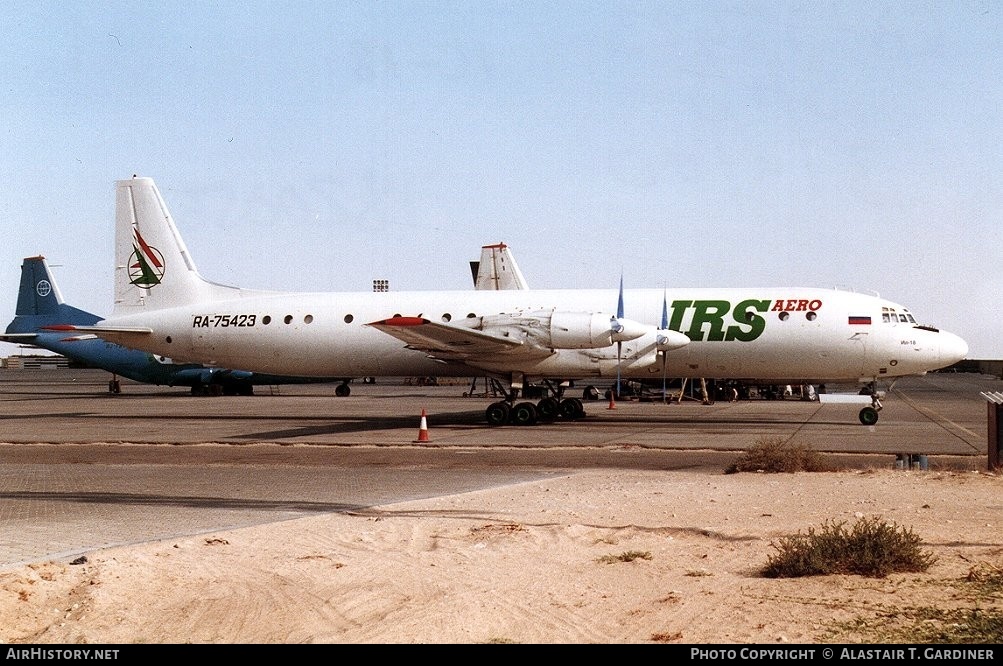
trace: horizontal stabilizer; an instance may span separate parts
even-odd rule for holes
[[[111,334],[152,334],[154,329],[147,327],[132,327],[110,326],[80,326],[65,324],[60,325],[53,325],[41,327],[43,330],[56,331],[79,331],[98,334],[100,333]]]
[[[38,334],[31,332],[33,333],[8,333],[0,335],[0,340],[11,342],[20,342],[36,338]]]

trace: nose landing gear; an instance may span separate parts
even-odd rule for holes
[[[875,382],[870,382],[867,387],[870,392],[870,396],[872,401],[870,406],[866,406],[860,410],[858,417],[862,425],[870,426],[876,424],[879,418],[878,412],[883,408]]]

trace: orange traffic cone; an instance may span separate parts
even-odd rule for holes
[[[428,431],[426,413],[425,409],[422,409],[420,423],[418,438],[413,442],[417,443],[430,442]]]
[[[610,401],[608,407],[608,409],[612,410],[616,409],[615,398],[615,390],[611,389],[609,392],[610,397]]]

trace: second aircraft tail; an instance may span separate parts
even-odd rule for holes
[[[6,334],[28,334],[45,325],[60,324],[90,325],[100,320],[97,316],[64,303],[61,293],[44,257],[37,256],[24,258],[21,269],[21,277],[14,320],[7,327]]]

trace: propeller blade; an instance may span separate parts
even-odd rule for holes
[[[620,280],[618,301],[617,316],[618,319],[623,319],[625,315],[624,313],[623,286],[623,275],[621,274]]]
[[[623,275],[621,271],[619,287],[617,312],[615,326],[613,330],[613,334],[620,334],[624,332],[624,315],[623,282]],[[617,377],[615,391],[615,397],[619,400],[621,392],[621,374],[622,352],[622,339],[617,339]]]
[[[660,329],[664,330],[668,329],[668,323],[667,300],[667,295],[663,289],[663,305],[662,312]]]
[[[621,364],[622,342],[617,342],[617,376],[615,394],[615,398],[619,400],[621,393]]]
[[[663,403],[667,403],[667,376],[667,349],[662,351],[662,379]],[[668,330],[667,294],[663,289],[663,304],[660,331]],[[662,336],[658,336],[658,342],[662,344]]]

